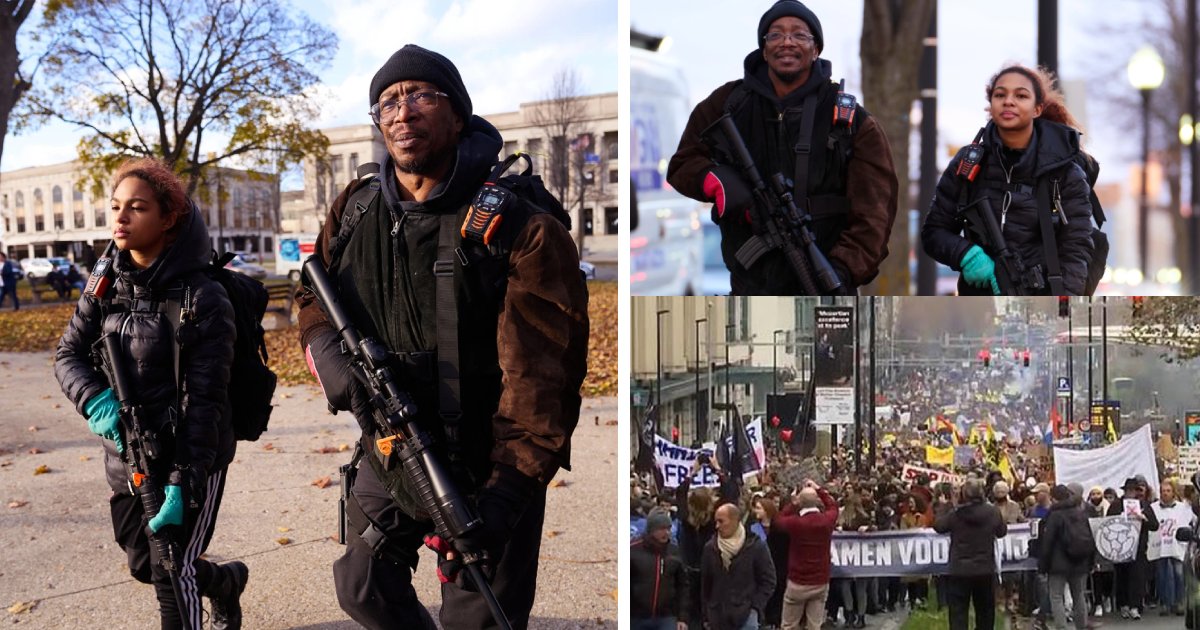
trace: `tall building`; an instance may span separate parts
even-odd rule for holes
[[[516,111],[481,116],[498,128],[505,142],[498,159],[520,150],[530,154],[535,174],[541,175],[552,193],[559,194],[558,182],[566,181],[562,204],[571,214],[574,234],[582,231],[584,255],[612,255],[615,261],[618,217],[617,93],[580,96],[575,102],[567,139],[557,135],[546,125],[548,101],[523,102]],[[304,191],[284,193],[281,226],[283,232],[315,232],[323,222],[329,205],[355,177],[358,166],[368,162],[382,163],[386,151],[381,132],[370,123],[322,130],[331,142],[325,160],[307,160],[304,164]]]
[[[20,169],[0,174],[0,249],[17,258],[61,256],[90,266],[99,250],[110,240],[112,228],[108,195],[94,196],[86,173],[76,160],[57,164]],[[255,252],[271,251],[276,227],[274,198],[277,184],[273,178],[237,169],[210,169],[208,180],[193,196],[205,218],[214,248],[224,251],[241,250]]]

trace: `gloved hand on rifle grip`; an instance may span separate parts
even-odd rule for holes
[[[152,533],[156,533],[163,527],[169,525],[183,525],[183,506],[182,488],[177,485],[168,485],[163,488],[165,497],[158,513],[149,520],[148,527]]]
[[[328,402],[335,410],[352,411],[368,405],[366,388],[361,381],[348,356],[341,351],[339,337],[336,332],[330,330],[318,334],[306,349],[306,360],[311,373],[316,377]]]
[[[487,555],[487,561],[484,567],[485,576],[490,580],[502,559],[505,547],[511,538],[514,529],[534,495],[541,487],[541,482],[525,475],[512,466],[497,464],[491,477],[479,495],[477,505],[482,524],[475,530],[457,541],[460,548],[474,553]],[[459,580],[460,585],[467,590],[476,590],[474,586]]]
[[[706,196],[714,201],[714,222],[722,220],[728,212],[735,219],[750,222],[749,209],[753,201],[753,195],[736,169],[728,166],[720,165],[708,170],[703,183],[703,191]]]
[[[109,388],[85,402],[84,411],[88,418],[87,422],[90,430],[95,434],[105,439],[114,441],[119,453],[123,453],[124,447],[119,428],[119,420],[120,404],[115,395],[113,389]]]
[[[990,287],[994,295],[1000,295],[1000,289],[996,278],[994,262],[980,246],[972,245],[961,259],[960,264],[964,278],[968,284],[978,287]]]

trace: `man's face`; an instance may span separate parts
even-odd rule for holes
[[[763,56],[771,73],[786,83],[792,83],[801,77],[811,66],[817,55],[816,45],[807,23],[797,17],[785,16],[772,23],[767,32],[763,50]],[[772,42],[773,33],[783,34],[781,38]]]
[[[1089,495],[1089,499],[1094,505],[1098,505],[1102,502],[1103,498],[1102,492],[1098,491],[1092,491]]]
[[[394,99],[402,104],[395,118],[389,123],[380,125],[386,148],[401,172],[422,175],[436,174],[447,162],[455,149],[464,122],[454,111],[447,97],[437,96],[435,106],[421,112],[404,102],[404,97],[417,92],[439,92],[437,86],[427,82],[406,80],[391,85],[380,94],[379,103]]]
[[[732,516],[728,510],[720,509],[716,512],[714,519],[719,535],[723,538],[728,538],[733,536],[737,529],[738,522]]]
[[[659,528],[650,532],[650,535],[653,541],[660,545],[666,544],[670,538],[670,528]]]

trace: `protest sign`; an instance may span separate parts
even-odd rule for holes
[[[915,466],[907,464],[902,469],[903,479],[910,481],[915,481],[919,475],[924,474],[928,476],[931,485],[943,482],[948,482],[957,485],[961,485],[963,478],[959,475],[934,469]]]

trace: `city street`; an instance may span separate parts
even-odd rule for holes
[[[0,401],[0,484],[4,487],[0,517],[0,596],[6,621],[18,628],[111,629],[158,627],[158,613],[151,588],[133,581],[125,568],[125,554],[113,543],[99,439],[89,433],[86,423],[67,403],[52,373],[52,354],[0,353]],[[358,429],[347,415],[329,416],[319,389],[310,386],[280,387],[269,431],[256,443],[239,442],[208,558],[219,562],[240,559],[250,567],[250,582],[242,598],[246,629],[333,629],[358,627],[337,607],[331,565],[344,551],[337,542],[338,467],[347,461]],[[539,587],[531,628],[615,628],[617,580],[615,474],[617,438],[615,398],[585,400],[572,451],[573,472],[561,471],[549,489],[539,574]],[[433,554],[423,549],[414,584],[436,619],[439,599]]]

